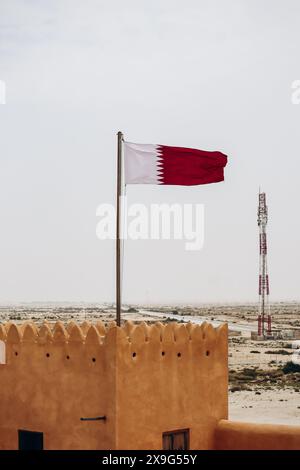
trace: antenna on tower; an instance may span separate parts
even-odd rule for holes
[[[263,191],[261,194],[259,187],[259,195],[258,216],[257,220],[259,229],[259,251],[260,255],[259,272],[259,303],[258,326],[258,335],[263,337],[271,335],[271,319],[269,303],[269,280],[267,262],[267,234],[266,230],[268,219],[268,209],[266,203],[266,195]],[[264,327],[267,319],[267,329]]]

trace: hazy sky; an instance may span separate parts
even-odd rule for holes
[[[131,302],[154,302],[190,303],[257,300],[258,264],[257,194],[259,185],[266,191],[270,217],[268,229],[271,300],[300,300],[298,268],[300,264],[299,233],[300,107],[291,103],[291,83],[300,78],[299,48],[300,42],[300,0],[109,0],[0,0],[0,79],[6,81],[6,105],[0,105],[0,209],[1,219],[0,242],[0,301],[111,301],[114,297],[114,242],[96,239],[96,208],[101,203],[115,201],[116,132],[121,129],[129,141],[183,146],[222,151],[229,156],[224,184],[193,187],[130,186],[127,192],[129,202],[192,202],[205,204],[205,245],[201,252],[186,252],[182,241],[126,241],[125,246],[124,271],[124,300]]]

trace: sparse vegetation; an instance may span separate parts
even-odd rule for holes
[[[233,393],[239,391],[252,391],[252,389],[251,388],[246,386],[246,385],[241,384],[241,385],[231,387],[230,391]]]
[[[290,355],[294,353],[286,351],[283,349],[279,349],[281,350],[271,350],[265,351],[265,354],[269,354],[286,355]]]
[[[294,363],[290,361],[286,363],[282,370],[283,370],[284,374],[299,373],[300,375],[300,365],[298,364],[294,364]]]
[[[295,392],[300,390],[300,365],[294,364],[293,362],[289,362],[282,367],[278,367],[277,369],[268,370],[264,370],[256,368],[245,368],[239,371],[234,370],[230,370],[229,375],[229,382],[231,386],[230,390],[239,391],[245,390],[249,385],[259,387],[265,390],[279,389],[283,389],[288,387],[293,389]],[[238,386],[240,390],[236,390]]]
[[[235,387],[241,387],[249,385],[262,387],[266,390],[270,390],[275,387],[278,388],[284,388],[289,387],[298,392],[300,385],[300,365],[297,365],[289,361],[288,363],[275,369],[264,370],[257,368],[245,368],[239,371],[231,369],[229,373],[229,381],[231,386],[230,390]],[[243,391],[243,388],[239,389]]]
[[[133,307],[129,307],[127,311],[127,313],[138,313],[139,311],[139,310]]]

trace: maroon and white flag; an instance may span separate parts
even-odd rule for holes
[[[224,168],[227,163],[227,156],[218,151],[207,151],[181,147],[147,144],[140,144],[124,142],[125,178],[125,184],[150,184],[173,185],[182,185],[186,186],[206,184],[219,182],[224,180]]]

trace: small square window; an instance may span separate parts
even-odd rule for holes
[[[163,433],[163,450],[189,450],[189,429],[185,429],[181,430],[177,430]]]
[[[43,450],[43,433],[41,432],[37,432],[25,430],[20,430],[18,431],[19,443],[19,450]]]

